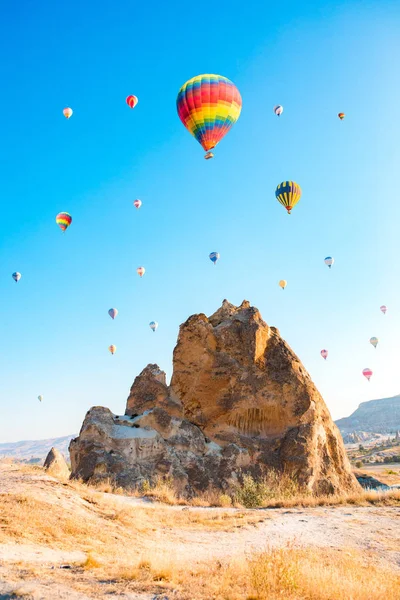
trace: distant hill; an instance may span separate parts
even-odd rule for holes
[[[62,437],[54,438],[43,440],[33,440],[8,443],[0,443],[0,458],[6,457],[10,457],[23,460],[39,459],[40,461],[44,459],[52,447],[57,448],[69,461],[69,455],[68,448],[70,440],[78,435],[75,434]]]
[[[343,435],[344,434],[356,431],[386,434],[394,433],[400,430],[400,394],[394,397],[368,401],[361,403],[357,409],[348,417],[337,420],[336,423]]]

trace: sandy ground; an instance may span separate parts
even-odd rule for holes
[[[227,561],[269,547],[282,547],[288,544],[326,548],[333,548],[340,552],[356,549],[366,552],[373,562],[384,564],[391,569],[400,569],[400,507],[347,507],[339,506],[296,509],[261,509],[248,512],[260,518],[258,523],[226,531],[216,531],[175,527],[171,518],[171,524],[140,541],[140,552],[163,553],[171,560],[190,566],[209,561]],[[68,552],[46,548],[38,544],[0,543],[0,600],[15,597],[9,594],[18,586],[14,578],[14,565],[38,564],[49,569],[59,569],[72,564],[81,563],[85,558],[85,553],[78,551]],[[36,499],[42,498],[49,503],[62,503],[64,509],[79,515],[79,510],[84,510],[85,501],[72,489],[41,473],[36,474],[26,473],[14,465],[0,464],[0,494],[34,493]],[[27,585],[27,594],[21,597],[36,600],[58,599],[85,600],[88,596],[82,595],[60,585],[56,589],[39,581],[30,581]],[[162,506],[137,498],[106,494],[122,506],[151,507],[158,511],[190,511],[198,514],[211,511],[234,514],[237,509],[174,507]],[[107,598],[120,598],[126,600],[143,600],[164,599],[166,596],[130,595],[107,595]]]

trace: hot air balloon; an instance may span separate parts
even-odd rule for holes
[[[327,256],[324,260],[325,263],[330,269],[334,263],[334,258]]]
[[[211,151],[209,151],[205,154],[204,158],[207,160],[211,159],[215,156],[214,155]]]
[[[133,95],[129,95],[126,99],[126,102],[130,108],[134,108],[137,104],[138,103],[138,99],[137,97]]]
[[[328,355],[328,350],[324,349],[320,351],[320,353],[322,357],[323,357],[325,361],[326,360]]]
[[[14,272],[12,275],[12,277],[16,283],[17,282],[21,279],[22,274],[18,272]]]
[[[38,399],[41,403],[43,399],[43,397],[44,396],[40,395],[39,394]]]
[[[111,354],[114,355],[117,349],[115,345],[110,345],[108,349]]]
[[[65,232],[67,228],[68,228],[72,221],[72,218],[70,214],[65,212],[60,212],[56,217],[56,222],[59,226],[63,232]]]
[[[302,193],[300,186],[296,183],[292,181],[285,181],[278,185],[276,189],[275,194],[277,199],[286,209],[289,215],[294,206],[299,202]]]
[[[287,281],[285,280],[280,280],[279,282],[279,286],[284,290],[287,285]]]
[[[274,108],[274,113],[278,116],[280,116],[283,112],[283,106],[279,105],[276,105]]]
[[[338,116],[340,120],[343,120],[345,117],[345,113],[341,112],[337,114],[339,115]]]
[[[145,268],[143,267],[138,267],[136,271],[137,271],[137,274],[142,278],[145,273]]]
[[[219,261],[220,256],[221,255],[217,252],[211,252],[209,255],[210,260],[214,263],[214,266],[216,263],[218,259]]]
[[[134,207],[138,209],[141,207],[142,203],[143,202],[139,199],[136,199],[133,203]]]
[[[158,327],[158,322],[152,321],[148,324],[154,333]]]
[[[114,320],[115,318],[118,314],[118,310],[115,308],[110,308],[108,311],[109,316]]]
[[[212,150],[223,138],[239,118],[242,105],[242,100],[239,92],[235,85],[228,79],[222,76],[213,74],[203,74],[190,79],[180,89],[177,98],[177,112],[182,123],[201,145],[206,152]]]
[[[64,116],[68,119],[72,116],[73,112],[73,110],[71,108],[67,107],[68,108],[64,108],[63,111]]]
[[[379,341],[377,337],[371,337],[370,342],[374,347],[375,349],[377,346]]]
[[[380,308],[381,312],[384,314],[386,314],[387,311],[387,307],[384,305],[383,304]]]
[[[362,372],[362,373],[367,380],[370,381],[370,379],[373,374],[373,373],[369,368],[365,368]]]

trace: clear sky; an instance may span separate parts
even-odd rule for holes
[[[3,2],[0,21],[1,133],[0,158],[1,217],[0,222],[0,302],[1,308],[0,441],[51,437],[78,432],[86,411],[93,405],[105,405],[121,415],[134,377],[150,362],[157,362],[169,375],[179,325],[193,312],[214,313],[224,298],[238,305],[245,298],[260,309],[266,322],[277,327],[305,365],[323,395],[334,418],[349,415],[361,401],[399,394],[400,282],[398,260],[399,253],[400,77],[400,2],[394,1],[258,2],[221,1],[217,3],[105,1],[33,2]],[[217,73],[232,79],[242,94],[244,108],[238,122],[216,149],[214,160],[204,161],[202,148],[180,123],[175,106],[177,91],[186,80],[201,73]],[[273,196],[277,184],[289,178],[300,183],[303,197],[289,217]],[[70,211],[74,222],[64,235],[54,222],[58,211]],[[124,102],[128,94],[138,95],[139,105],[131,111]],[[222,256],[215,268],[207,257],[212,250]],[[369,384],[360,373],[367,366],[375,372]],[[337,261],[330,271],[322,261],[329,254]],[[70,121],[61,115],[65,105],[75,110]],[[160,329],[153,335],[147,323],[157,319]],[[372,335],[381,339],[376,351],[368,342]],[[280,119],[273,114],[274,104],[284,105]],[[107,314],[109,307],[119,308],[115,322]],[[147,272],[141,280],[134,271],[142,264]],[[289,281],[284,293],[277,285],[281,277]],[[131,206],[136,197],[144,201],[140,211]],[[10,276],[16,270],[23,274],[17,285]],[[323,347],[330,351],[326,363],[319,354]],[[106,348],[117,344],[117,353],[112,357]],[[381,303],[389,306],[386,317],[379,310]],[[344,122],[336,118],[339,111],[347,113]]]

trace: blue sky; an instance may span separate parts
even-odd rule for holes
[[[347,415],[362,401],[400,393],[398,338],[400,331],[399,224],[398,175],[400,160],[400,81],[398,76],[400,11],[399,2],[219,2],[216,6],[191,3],[84,2],[70,1],[67,5],[47,1],[3,4],[0,41],[1,110],[0,183],[1,187],[0,254],[1,359],[0,366],[0,441],[42,438],[78,432],[85,413],[93,405],[105,405],[122,414],[132,380],[148,362],[156,362],[171,376],[172,353],[180,324],[193,312],[213,313],[225,297],[237,305],[245,298],[260,309],[267,323],[276,326],[304,363],[324,397],[334,418]],[[216,149],[214,161],[204,161],[202,148],[183,127],[176,113],[175,100],[179,87],[190,77],[207,72],[223,74],[235,82],[243,97],[241,119]],[[301,184],[303,197],[289,217],[273,196],[277,184],[289,178]],[[64,235],[54,223],[58,211],[70,211],[74,222]],[[138,95],[139,105],[131,111],[124,102],[128,94]],[[222,255],[215,268],[207,257],[214,249]],[[370,384],[360,374],[365,366],[375,371]],[[327,254],[335,257],[331,271],[322,262]],[[68,122],[61,113],[69,105],[75,113]],[[156,335],[147,327],[151,319],[160,322]],[[381,339],[376,351],[367,341],[372,335]],[[117,307],[120,315],[112,322],[106,311]],[[280,119],[273,114],[274,104],[285,106]],[[134,272],[140,264],[147,268],[142,280]],[[282,277],[289,281],[284,293],[277,285]],[[131,204],[136,197],[144,203],[138,212]],[[15,285],[11,273],[21,271],[22,280]],[[323,347],[330,353],[326,363],[318,354]],[[118,346],[114,357],[106,351],[110,343]],[[389,306],[386,317],[378,311],[381,304]],[[337,118],[338,111],[347,113],[343,123]]]

